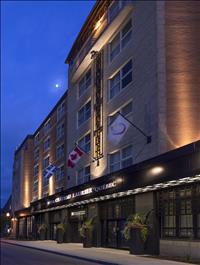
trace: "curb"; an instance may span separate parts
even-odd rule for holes
[[[44,252],[58,255],[67,257],[71,258],[85,261],[90,262],[91,262],[103,265],[120,265],[120,264],[108,262],[100,260],[88,258],[72,255],[63,253],[56,251],[44,249],[39,248],[31,246],[22,245],[17,243],[9,242],[1,240],[1,242],[7,244],[14,245],[30,249],[33,249]]]

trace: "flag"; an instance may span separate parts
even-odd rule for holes
[[[123,137],[127,131],[130,125],[130,124],[123,116],[119,114],[113,122],[109,125],[108,132],[108,137],[109,141],[113,143],[114,144],[118,144]]]
[[[54,174],[56,170],[56,166],[55,166],[51,164],[50,165],[49,164],[45,170],[44,170],[43,174],[44,178],[50,178],[53,174],[54,176]]]
[[[83,152],[77,145],[69,155],[68,160],[68,167],[69,167],[73,168],[75,165],[80,159],[83,154]]]

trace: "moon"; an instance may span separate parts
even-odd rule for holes
[[[58,88],[59,86],[59,84],[56,84],[55,87]]]

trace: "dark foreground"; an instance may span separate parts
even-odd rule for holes
[[[54,254],[44,252],[32,249],[30,249],[23,247],[11,245],[4,243],[1,242],[1,265],[98,265],[98,263],[93,263],[86,261],[71,258]]]

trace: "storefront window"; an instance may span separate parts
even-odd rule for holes
[[[180,236],[187,237],[193,236],[193,222],[192,209],[191,200],[183,200],[182,202],[181,200],[180,213]]]
[[[191,238],[200,238],[200,215],[199,202],[200,200],[198,190],[200,185],[195,184],[197,185],[193,185],[185,187],[177,188],[172,189],[174,190],[165,190],[159,193],[160,200],[159,205],[160,209],[161,221],[161,237],[168,237]]]
[[[175,236],[176,232],[176,225],[175,206],[175,202],[173,201],[165,203],[164,207],[164,211],[163,226],[164,227],[163,232],[165,236]]]

